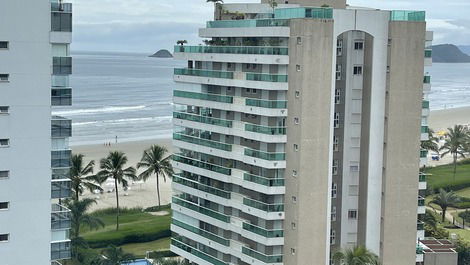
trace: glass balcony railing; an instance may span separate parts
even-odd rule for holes
[[[243,229],[244,229],[253,233],[260,235],[264,237],[271,238],[283,237],[283,231],[282,229],[276,230],[269,230],[247,223],[243,223]]]
[[[428,154],[428,150],[421,150],[420,153],[420,157],[422,158],[426,158]]]
[[[66,137],[71,137],[72,135],[72,121],[58,116],[53,116],[51,122],[51,137],[55,138],[57,137],[61,138]]]
[[[198,76],[203,77],[221,78],[228,79],[233,79],[233,72],[216,71],[212,70],[193,69],[185,68],[175,68],[174,71],[174,75],[178,75]]]
[[[51,105],[54,106],[70,106],[72,103],[72,89],[70,88],[63,88],[53,87],[51,91]]]
[[[424,223],[419,222],[418,224],[417,222],[417,230],[424,230]]]
[[[245,127],[245,131],[253,132],[258,133],[266,134],[271,135],[285,135],[286,133],[286,127],[272,127],[264,126],[253,124],[246,124]]]
[[[71,165],[71,150],[62,150],[58,151],[51,151],[51,167],[54,168],[61,168],[70,167]]]
[[[430,102],[426,100],[423,100],[422,103],[422,108],[425,109],[429,109],[430,105]]]
[[[213,101],[225,103],[233,103],[233,97],[214,94],[200,93],[184,91],[174,90],[173,95],[176,97],[180,97],[194,99]]]
[[[245,148],[244,153],[247,156],[253,157],[265,160],[274,161],[280,161],[285,160],[285,153],[275,153],[265,152],[257,150]]]
[[[177,155],[173,155],[172,158],[174,161],[186,164],[192,166],[223,174],[227,175],[231,175],[231,169],[229,168],[224,167],[201,161],[190,158]]]
[[[266,55],[288,55],[288,47],[276,47],[254,46],[184,46],[178,45],[173,47],[175,53],[181,52],[179,53],[209,53],[232,54],[243,54]]]
[[[257,73],[246,73],[246,80],[253,81],[275,82],[287,82],[288,80],[288,76],[286,75],[265,74]]]
[[[432,58],[432,50],[431,49],[427,49],[426,51],[425,49],[425,58]]]
[[[189,187],[195,189],[215,195],[223,198],[230,199],[230,192],[226,192],[226,191],[209,186],[193,181],[177,175],[173,175],[173,182]]]
[[[424,254],[424,248],[417,246],[416,249],[416,253],[417,255]]]
[[[283,212],[284,210],[284,204],[268,204],[255,200],[247,198],[243,198],[243,204],[263,211],[270,212]]]
[[[69,241],[65,241],[67,242],[57,242],[51,243],[51,260],[71,259],[71,242]]]
[[[397,10],[393,10],[395,11],[391,11],[390,18],[391,21],[403,21],[420,22],[424,22],[426,17],[425,11],[417,11]]]
[[[261,261],[265,263],[281,263],[283,260],[283,256],[281,255],[266,255],[246,247],[242,247],[242,253],[256,259]]]
[[[431,80],[431,76],[424,76],[424,78],[423,82],[426,84],[430,84]]]
[[[172,224],[173,224],[184,229],[213,241],[223,245],[228,246],[230,245],[230,241],[222,237],[209,232],[190,225],[182,222],[175,219],[172,219]]]
[[[274,14],[275,18],[278,19],[282,19],[303,18],[326,19],[332,19],[333,17],[333,9],[331,8],[311,8],[299,7],[295,7],[293,8],[283,8],[275,9]]]
[[[70,3],[62,3],[62,1],[56,0],[51,0],[51,11],[54,12],[66,12],[71,13],[72,11],[72,4]]]
[[[426,182],[426,175],[424,174],[420,174],[419,177],[419,182]]]
[[[425,199],[421,197],[419,197],[418,200],[418,206],[425,206]]]
[[[173,237],[171,240],[171,245],[172,245],[202,259],[213,265],[229,265],[229,264],[209,255],[202,251],[176,240]]]
[[[53,57],[53,74],[56,75],[68,75],[72,74],[72,57]]]
[[[244,180],[259,184],[270,187],[284,186],[285,184],[285,180],[282,178],[267,178],[259,176],[253,175],[246,173],[244,173]]]
[[[230,223],[230,216],[225,215],[213,210],[197,205],[181,199],[177,197],[172,197],[172,203],[179,205],[194,211],[205,215],[218,220],[228,223]]]
[[[69,179],[70,173],[70,168],[55,168],[53,169],[52,170],[52,174],[51,179],[54,180],[71,180]]]
[[[226,151],[232,151],[232,145],[219,142],[202,138],[196,137],[191,136],[179,133],[174,133],[173,135],[173,139],[199,145],[218,149]]]
[[[208,21],[206,26],[209,28],[239,28],[262,27],[289,27],[289,19],[259,19],[257,20],[226,20]]]
[[[60,11],[52,11],[51,14],[51,31],[54,32],[72,32],[72,20],[71,5],[70,7],[70,12]]]
[[[429,127],[427,126],[421,126],[421,133],[428,133],[429,131]]]
[[[58,199],[67,198],[71,197],[71,181],[69,180],[66,180],[62,181],[52,181],[51,186],[51,198],[54,199]]]
[[[283,109],[287,108],[287,101],[284,100],[280,101],[270,100],[250,99],[246,99],[245,102],[246,105],[249,106],[259,107],[266,108]]]
[[[232,121],[204,116],[193,114],[182,112],[174,112],[173,114],[173,118],[191,121],[208,124],[214,125],[231,128],[232,126]]]
[[[69,229],[71,226],[71,214],[70,210],[63,206],[59,204],[53,204],[52,206],[51,221],[51,229],[55,230],[60,229]]]

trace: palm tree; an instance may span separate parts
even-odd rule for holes
[[[457,203],[460,202],[460,198],[452,191],[448,192],[443,189],[440,189],[439,192],[433,199],[430,203],[432,203],[438,205],[442,210],[442,222],[444,222],[446,213],[448,207],[453,206]]]
[[[341,265],[375,265],[380,264],[379,261],[378,256],[368,250],[363,246],[356,246],[356,247],[338,252],[333,255],[333,260],[334,264]]]
[[[102,190],[102,188],[97,184],[98,180],[96,175],[90,175],[94,173],[93,172],[95,163],[93,159],[84,167],[84,154],[73,154],[71,160],[70,178],[71,180],[71,188],[74,195],[74,200],[79,200],[79,195],[83,194],[84,190],[87,189],[92,192],[95,190]]]
[[[451,154],[453,157],[453,162],[454,168],[453,175],[455,181],[455,177],[457,169],[457,161],[459,156],[465,158],[466,147],[468,143],[469,134],[468,130],[461,125],[455,125],[454,128],[448,128],[447,137],[443,146],[438,150],[444,151],[441,155],[441,158],[448,154]]]
[[[178,45],[184,46],[183,45],[188,43],[188,41],[186,40],[179,40],[176,42],[177,44]]]
[[[429,129],[428,132],[428,140],[424,141],[421,142],[421,149],[424,149],[429,151],[433,151],[437,153],[439,153],[439,138],[435,136],[434,135],[434,131],[431,129]]]
[[[135,167],[131,167],[123,168],[128,161],[128,159],[123,152],[116,151],[112,151],[106,158],[101,159],[100,164],[101,171],[98,174],[101,183],[110,178],[114,179],[114,185],[116,197],[117,214],[116,215],[116,230],[119,230],[119,218],[120,212],[119,205],[119,201],[118,184],[121,184],[124,188],[128,188],[128,183],[127,179],[137,180],[136,171]]]
[[[172,176],[173,172],[173,168],[170,162],[171,156],[164,157],[167,152],[168,152],[167,148],[157,145],[152,145],[149,149],[145,150],[141,159],[141,161],[137,164],[137,168],[147,168],[139,175],[139,179],[146,181],[151,175],[155,174],[156,180],[156,186],[158,201],[159,209],[161,205],[160,196],[159,176],[162,176],[164,181],[166,182],[166,177]]]
[[[75,255],[78,255],[78,248],[87,246],[86,242],[80,236],[80,227],[86,227],[92,230],[97,229],[105,226],[102,220],[87,213],[90,208],[93,204],[96,204],[96,200],[92,199],[84,199],[82,200],[69,200],[65,201],[65,205],[70,211],[71,226],[71,230],[70,234],[72,241],[72,248]]]
[[[268,3],[273,10],[273,13],[274,15],[274,11],[277,6],[278,6],[278,4],[276,0],[268,0]]]
[[[125,262],[130,262],[134,260],[135,260],[135,258],[133,254],[127,253],[122,250],[122,248],[111,245],[102,251],[103,257],[102,265],[120,265],[124,263]]]

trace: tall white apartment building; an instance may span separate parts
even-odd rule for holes
[[[173,180],[174,193],[171,250],[198,265],[241,265],[323,265],[330,264],[330,256],[337,250],[361,245],[378,254],[383,265],[410,265],[423,259],[417,242],[423,235],[416,214],[424,214],[418,190],[425,185],[420,175],[420,140],[427,137],[426,119],[428,112],[427,93],[430,79],[424,76],[425,61],[429,63],[429,51],[424,52],[433,35],[426,32],[425,11],[390,11],[347,6],[345,0],[301,0],[279,1],[277,7],[271,7],[266,0],[258,4],[216,4],[214,19],[198,32],[207,45],[175,47],[175,58],[188,61],[187,68],[174,70],[174,114],[174,145],[180,150],[173,158],[173,165],[178,171]]]
[[[6,0],[0,2],[0,235],[0,265],[27,264],[57,264],[60,260],[70,258],[70,242],[69,237],[70,223],[69,210],[60,205],[60,199],[70,197],[70,181],[67,176],[70,165],[70,151],[67,138],[71,136],[71,121],[61,117],[51,116],[51,106],[62,106],[71,105],[71,89],[68,81],[72,66],[68,47],[71,42],[72,14],[71,5],[58,0]]]

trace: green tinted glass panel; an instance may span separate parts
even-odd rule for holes
[[[282,255],[266,255],[248,248],[244,247],[242,247],[242,253],[249,256],[261,261],[265,263],[281,263],[283,259]]]
[[[184,91],[174,90],[173,95],[176,97],[180,97],[187,98],[204,100],[220,102],[227,103],[233,103],[233,97],[229,96],[215,95],[217,94],[200,93]]]
[[[398,10],[393,10],[395,11],[391,11],[390,21],[405,21],[420,22],[424,22],[426,16],[425,11],[416,11]]]
[[[243,200],[243,204],[261,210],[268,212],[280,212],[284,211],[284,205],[282,204],[267,204],[262,202],[247,198],[244,198]]]
[[[425,109],[429,109],[430,104],[429,101],[423,100],[422,104],[422,108]]]
[[[246,102],[245,102],[247,106],[261,107],[264,108],[276,108],[283,109],[287,108],[287,101],[277,101],[269,100],[251,99],[246,99]]]
[[[424,78],[423,82],[427,84],[429,84],[431,81],[431,76],[424,76]]]
[[[262,185],[271,187],[284,186],[284,179],[282,178],[267,178],[259,176],[253,175],[246,173],[244,175],[244,180],[248,181]]]
[[[231,169],[212,164],[197,160],[177,155],[173,155],[172,158],[174,161],[182,163],[196,167],[223,174],[227,175],[231,175]]]
[[[202,76],[201,77],[223,78],[226,79],[233,79],[233,72],[216,71],[210,70],[195,69],[181,68],[175,68],[174,70],[174,74],[177,75]]]
[[[230,241],[222,237],[209,232],[198,228],[187,224],[182,222],[175,219],[172,219],[172,224],[199,235],[204,237],[221,244],[227,246],[229,246]]]
[[[285,153],[271,153],[259,151],[258,150],[248,149],[247,148],[244,150],[244,154],[248,156],[254,157],[266,160],[274,161],[278,161],[285,160]]]
[[[421,133],[428,133],[429,131],[429,127],[427,126],[421,126]]]
[[[230,192],[228,192],[208,186],[185,178],[177,175],[173,175],[173,182],[178,183],[185,186],[215,195],[221,197],[228,199],[230,199]]]
[[[207,22],[207,28],[235,28],[256,27],[288,27],[289,25],[289,20],[287,19],[260,19],[258,20],[223,20],[211,21]]]
[[[173,118],[180,119],[197,122],[226,127],[232,127],[232,121],[220,119],[192,114],[181,112],[174,112],[173,114]]]
[[[264,237],[270,238],[283,237],[283,230],[268,230],[251,224],[245,223],[243,223],[243,229],[244,229],[253,233],[255,233]]]
[[[210,209],[199,206],[176,197],[172,197],[172,203],[179,205],[192,210],[208,216],[221,221],[229,223],[230,221],[230,217]]]
[[[207,254],[188,245],[176,240],[172,238],[170,243],[174,246],[183,250],[206,261],[212,264],[217,265],[228,265],[228,263],[222,261]]]
[[[274,82],[287,82],[288,80],[288,76],[286,75],[281,75],[267,74],[251,73],[247,73],[246,75],[246,79],[251,81],[255,81]]]
[[[219,142],[201,138],[190,136],[183,134],[178,133],[174,133],[173,135],[173,139],[190,143],[204,146],[218,149],[226,151],[231,151],[232,149],[232,145]]]
[[[310,8],[300,7],[297,7],[293,8],[284,8],[276,9],[274,13],[276,19],[282,19],[303,18],[326,19],[330,19],[333,18],[333,9],[331,8]]]
[[[285,135],[286,133],[286,128],[284,127],[270,127],[252,124],[246,124],[245,126],[245,130],[248,131],[252,132],[265,134],[272,135]]]
[[[210,53],[233,54],[240,54],[273,55],[288,55],[288,47],[274,47],[252,46],[180,46],[178,45],[174,47],[174,52],[179,53],[177,52],[184,53]]]
[[[432,50],[425,50],[425,57],[428,58],[432,58]]]

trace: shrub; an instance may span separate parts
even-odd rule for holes
[[[144,209],[145,212],[156,212],[160,211],[167,210],[171,209],[171,204],[165,204],[167,205],[156,206],[149,207]]]
[[[102,238],[98,239],[92,239],[86,240],[91,248],[102,248],[107,247],[110,245],[120,246],[125,244],[134,243],[143,243],[157,240],[171,236],[171,230],[163,230],[159,231],[150,233],[138,233],[116,238],[110,238],[106,239]]]
[[[459,217],[460,217],[464,220],[465,220],[466,223],[470,223],[470,212],[468,211],[464,212],[459,213]]]
[[[152,259],[156,259],[168,257],[176,257],[177,255],[169,250],[158,250],[160,251],[155,251],[148,253],[148,258]]]
[[[105,208],[107,209],[102,209],[94,211],[92,214],[93,216],[112,215],[116,215],[117,213],[117,208]],[[124,208],[126,207],[122,208],[119,208],[120,212],[121,215],[126,214],[140,213],[143,212],[143,208],[139,207],[129,208]]]

